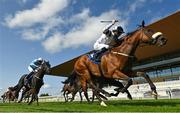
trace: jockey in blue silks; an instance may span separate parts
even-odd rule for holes
[[[42,58],[38,58],[38,59],[33,60],[28,67],[28,69],[30,72],[26,77],[25,85],[30,85],[28,84],[31,79],[33,74],[37,72],[37,70],[41,65],[43,61],[43,59]]]
[[[113,41],[118,42],[122,40],[122,37],[119,38],[120,35],[124,33],[124,31],[122,27],[120,26],[115,26],[111,31],[110,28],[117,22],[119,21],[117,20],[112,20],[112,23],[108,25],[104,28],[103,33],[99,39],[94,43],[94,50],[96,50],[97,51],[94,56],[95,61],[98,61],[99,62],[102,55],[102,53],[103,53],[109,49],[110,47],[110,45]]]

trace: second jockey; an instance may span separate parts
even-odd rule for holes
[[[31,72],[26,76],[25,85],[29,86],[29,82],[32,77],[33,74],[37,72],[37,70],[41,65],[43,63],[43,59],[42,58],[38,58],[38,59],[33,60],[28,67],[28,70]]]

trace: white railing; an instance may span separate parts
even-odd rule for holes
[[[180,80],[177,80],[175,81],[159,82],[155,83],[157,90],[158,94],[158,98],[180,98],[180,84]],[[144,94],[149,92],[151,91],[150,87],[148,83],[144,83],[146,84],[138,84],[130,86],[129,89],[128,89],[131,94],[134,100],[135,99],[146,99],[153,98],[153,96],[149,95],[150,96],[145,96]],[[55,101],[53,102],[58,101],[56,102],[60,101],[64,101],[64,97],[61,95],[57,95],[59,96],[52,96],[44,97],[40,97],[39,100],[44,102]],[[120,93],[117,97],[111,97],[107,98],[110,100],[119,99],[127,99],[127,95],[124,93],[125,94]],[[107,88],[103,88],[107,91],[111,93],[114,92],[114,88],[116,87],[109,87]],[[171,91],[175,90],[173,89],[179,89],[179,92],[176,93],[179,94],[179,95],[175,95],[175,93]],[[75,98],[75,101],[79,101],[80,99],[79,94],[77,94]],[[88,92],[89,97],[91,97],[92,93],[92,92],[90,89]],[[86,101],[86,100],[83,95],[83,100]]]

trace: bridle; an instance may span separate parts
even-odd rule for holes
[[[140,40],[141,42],[146,43],[146,44],[142,45],[141,44],[141,48],[143,46],[147,46],[145,45],[147,44],[151,45],[154,45],[155,44],[157,40],[154,38],[152,38],[152,34],[149,32],[152,30],[148,30],[146,29],[142,26],[140,27],[141,33],[140,38],[141,36]],[[142,41],[143,39],[143,32],[149,39],[150,35],[151,37],[148,42],[144,42]]]
[[[43,60],[41,65],[38,70],[40,70],[42,67],[44,69],[44,68],[48,68],[43,66],[48,64],[44,64],[47,62]],[[42,80],[44,78],[41,78],[36,75],[34,77],[37,79]],[[48,69],[45,69],[46,70]]]

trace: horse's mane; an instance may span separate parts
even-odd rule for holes
[[[142,27],[140,25],[138,28],[133,31],[126,33],[125,37],[124,35],[123,38],[124,39],[126,39],[130,37]]]
[[[124,36],[127,36],[128,37],[133,35],[138,29],[135,30],[131,32],[129,32]]]

